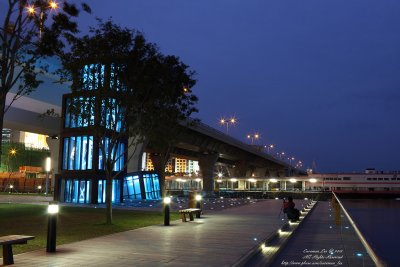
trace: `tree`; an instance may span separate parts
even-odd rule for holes
[[[126,151],[135,151],[139,143],[151,141],[156,147],[168,147],[167,135],[177,127],[179,122],[186,119],[196,110],[194,106],[198,98],[191,93],[190,88],[195,85],[194,74],[176,56],[163,56],[154,44],[148,42],[140,32],[117,26],[110,21],[105,22],[99,21],[98,27],[90,29],[90,34],[79,38],[71,39],[71,50],[65,52],[61,57],[64,68],[63,78],[72,80],[72,93],[67,108],[74,116],[74,120],[92,134],[98,147],[100,160],[99,172],[104,174],[106,181],[106,220],[107,224],[112,224],[112,180],[125,174],[126,166],[133,154]]]
[[[37,0],[28,2],[27,0],[7,0],[8,3],[2,25],[0,25],[0,48],[1,52],[0,59],[0,129],[3,129],[3,123],[4,115],[15,100],[24,95],[29,94],[37,88],[41,82],[38,78],[38,74],[42,73],[47,70],[46,65],[41,63],[39,60],[45,56],[51,56],[64,47],[64,40],[70,39],[72,35],[78,32],[77,25],[72,19],[78,16],[79,11],[75,5],[64,2],[62,8],[59,8],[57,3],[52,1]],[[6,96],[13,89],[15,94],[10,104],[6,106]],[[88,5],[82,4],[83,10],[90,13],[90,9]],[[51,23],[46,23],[51,16]],[[0,134],[0,145],[2,142],[2,137]]]

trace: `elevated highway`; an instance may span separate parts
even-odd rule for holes
[[[297,175],[307,175],[304,171],[292,167],[285,162],[273,157],[254,146],[248,145],[201,122],[193,125],[182,125],[182,129],[177,137],[178,142],[171,150],[170,157],[198,160],[203,181],[203,189],[211,192],[214,188],[214,180],[217,168],[223,168],[226,176],[238,178],[255,177],[259,178],[282,177]],[[58,174],[59,136],[62,122],[60,116],[48,117],[40,116],[51,108],[57,114],[61,114],[62,95],[69,92],[67,85],[56,84],[56,78],[50,75],[42,76],[44,82],[37,91],[28,96],[24,96],[15,101],[5,116],[4,127],[15,130],[31,132],[48,135],[47,141],[51,151],[53,172]],[[140,163],[144,152],[149,152],[148,147],[142,147],[128,166],[128,172],[142,170]],[[11,92],[8,96],[8,104],[15,95]]]

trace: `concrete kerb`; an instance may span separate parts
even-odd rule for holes
[[[285,231],[292,226],[292,233],[284,239],[278,249],[270,259],[269,264],[271,264],[273,260],[284,247],[290,238],[295,232],[297,229],[304,221],[312,211],[317,201],[312,201],[303,208],[301,212],[305,214],[299,223],[292,225],[288,222],[284,222],[279,228],[276,232],[272,233],[266,238],[261,242],[254,246],[234,264],[233,263],[232,267],[239,267],[246,266],[245,264],[254,256],[258,253],[262,252],[262,245],[267,244],[280,237],[279,231]]]
[[[290,225],[290,222],[285,223],[288,225],[285,227],[289,228],[292,226],[292,231],[290,235],[285,238],[282,239],[282,242],[279,247],[269,260],[268,265],[266,265],[266,267],[271,265],[276,257],[280,252],[286,245],[290,239],[296,232],[299,227],[305,222],[314,209],[314,208],[317,203],[317,201],[311,201],[304,209],[303,207],[302,212],[305,212],[305,214],[303,218],[298,224],[292,225]]]

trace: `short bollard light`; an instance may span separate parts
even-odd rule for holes
[[[198,193],[195,197],[196,203],[196,207],[197,209],[201,209],[201,204],[202,196],[199,194]],[[200,218],[200,213],[202,212],[198,211],[196,213],[196,218]]]
[[[163,199],[164,207],[164,225],[166,226],[170,225],[170,209],[171,197],[166,197]]]
[[[50,203],[48,207],[48,223],[47,240],[47,244],[46,251],[49,252],[55,252],[56,250],[56,238],[57,218],[59,210],[59,205],[55,203]]]

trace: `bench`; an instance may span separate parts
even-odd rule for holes
[[[179,210],[179,212],[181,216],[182,222],[186,222],[187,220],[186,215],[189,215],[190,222],[194,220],[194,215],[193,217],[194,212],[196,214],[196,218],[200,218],[201,210],[202,209],[196,208],[191,208],[187,209]]]
[[[14,264],[12,248],[13,243],[14,244],[26,244],[27,240],[31,240],[35,238],[34,236],[16,235],[7,235],[9,236],[4,236],[0,237],[0,243],[3,247],[3,265],[9,265]]]

